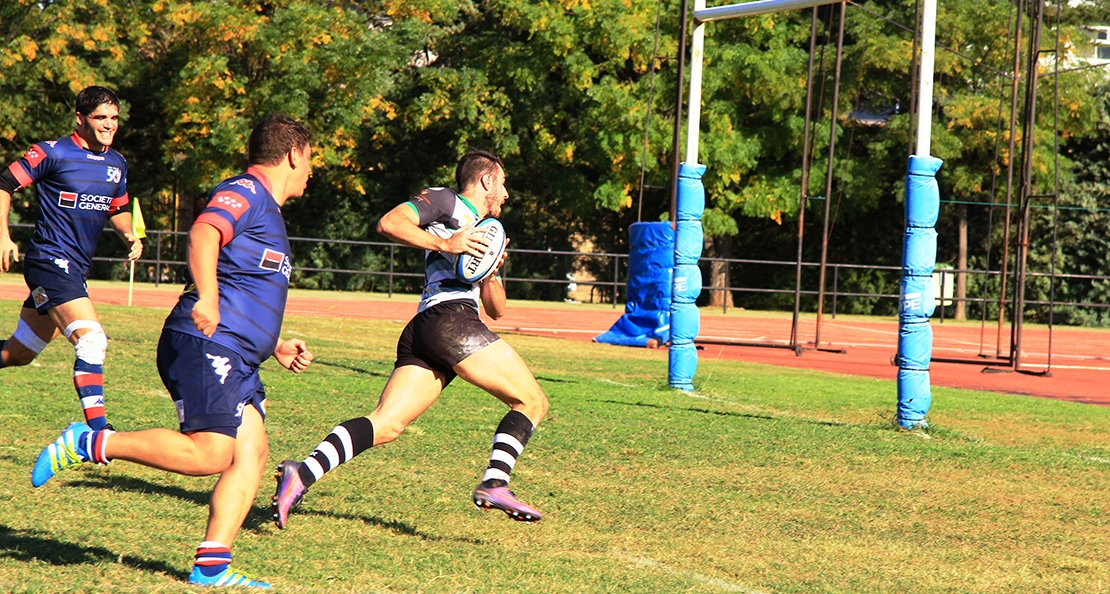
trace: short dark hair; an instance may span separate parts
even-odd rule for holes
[[[100,86],[89,86],[80,91],[77,96],[76,105],[76,112],[86,116],[95,111],[98,106],[106,104],[119,107],[119,101],[117,95],[110,89]]]
[[[472,183],[487,174],[495,174],[498,168],[504,168],[502,160],[492,152],[480,149],[471,148],[460,159],[456,168],[455,177],[458,191],[462,191]]]
[[[311,135],[308,129],[294,119],[281,113],[276,113],[263,118],[253,129],[248,142],[248,165],[261,165],[270,166],[279,164],[292,148],[302,149],[310,143]]]

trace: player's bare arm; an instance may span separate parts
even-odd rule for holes
[[[11,200],[11,193],[0,189],[0,272],[9,272],[12,261],[19,262],[19,250],[17,245],[11,240],[8,223]]]
[[[203,223],[198,223],[193,226],[189,234],[188,264],[190,273],[198,294],[198,300],[192,310],[192,319],[197,329],[210,338],[220,322],[219,301],[219,291],[217,279],[217,268],[220,246],[220,232],[213,226]]]
[[[129,260],[134,261],[141,257],[143,250],[143,245],[140,239],[134,235],[132,227],[132,213],[123,211],[108,219],[116,234],[129,246],[129,252],[128,256]]]
[[[299,373],[307,368],[311,364],[314,359],[314,355],[308,348],[305,342],[299,339],[290,339],[279,342],[274,351],[274,358],[284,367],[294,373]]]
[[[498,319],[504,315],[506,308],[506,303],[507,299],[505,289],[501,278],[499,274],[492,274],[480,283],[480,296],[484,311],[493,319]],[[495,268],[498,272],[503,266],[507,257],[507,251],[502,254],[500,259]],[[506,239],[506,247],[510,241]]]
[[[489,244],[484,237],[484,232],[473,227],[460,230],[447,239],[440,238],[420,228],[417,214],[408,206],[402,203],[390,211],[379,220],[377,231],[393,241],[409,246],[447,253],[458,254],[466,252],[479,257]]]

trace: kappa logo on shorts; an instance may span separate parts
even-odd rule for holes
[[[229,358],[206,353],[206,357],[211,360],[211,365],[215,373],[219,376],[221,386],[225,383],[227,376],[231,370],[231,366],[229,364]]]
[[[39,287],[34,290],[31,293],[36,308],[41,306],[47,303],[49,299],[45,291],[42,287]]]
[[[60,207],[70,209],[75,209],[77,205],[78,194],[74,192],[60,192],[59,197],[59,201],[58,203]]]
[[[241,178],[231,182],[232,185],[238,185],[246,188],[250,190],[252,194],[257,194],[256,188],[253,181],[245,178]]]

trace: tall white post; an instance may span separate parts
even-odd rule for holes
[[[926,156],[930,154],[931,144],[931,121],[933,101],[933,87],[937,6],[937,0],[924,0],[922,7],[923,11],[921,35],[921,57],[919,73],[918,115],[915,155]]]
[[[687,142],[684,162],[696,165],[699,139],[704,46],[705,22],[696,21],[692,37],[691,50],[690,86],[688,106]],[[706,4],[706,0],[695,0],[695,15],[698,10],[703,10]]]

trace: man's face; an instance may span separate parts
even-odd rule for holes
[[[503,168],[498,167],[496,174],[490,175],[487,187],[489,188],[485,197],[485,202],[487,215],[496,218],[500,216],[502,204],[508,199],[508,193],[505,187],[506,177]]]
[[[101,104],[89,114],[76,114],[78,135],[88,144],[89,149],[99,153],[111,145],[119,126],[119,106],[108,104]]]
[[[306,144],[302,149],[292,149],[295,166],[291,187],[294,191],[290,197],[297,197],[302,196],[307,186],[307,182],[311,173],[311,146]]]

